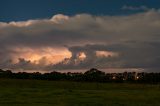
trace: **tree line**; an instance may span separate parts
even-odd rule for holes
[[[56,80],[68,81],[72,81],[89,82],[105,82],[103,83],[111,82],[122,83],[126,82],[137,83],[160,83],[160,73],[151,73],[139,72],[141,73],[133,72],[115,73],[106,73],[94,68],[93,68],[83,73],[70,73],[72,72],[64,73],[54,71],[49,73],[44,73],[44,74],[37,72],[32,73],[22,72],[14,73],[10,70],[5,70],[0,69],[0,78],[20,79],[28,79],[45,80],[53,80],[58,81]]]

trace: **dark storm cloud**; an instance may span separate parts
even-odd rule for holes
[[[75,44],[84,43],[98,43],[96,42],[103,43],[114,42],[128,40],[157,40],[157,38],[156,38],[159,34],[159,20],[160,16],[159,12],[155,11],[149,11],[149,12],[127,16],[93,16],[86,14],[85,14],[78,15],[71,17],[60,15],[55,16],[51,19],[39,20],[34,20],[23,22],[19,22],[1,23],[0,26],[0,30],[1,38],[0,36],[1,45],[6,46],[16,45],[33,46],[58,46]]]
[[[134,14],[127,16],[94,16],[87,14],[81,14],[69,17],[64,15],[55,15],[50,19],[32,20],[21,22],[10,22],[8,23],[0,22],[0,47],[2,48],[0,51],[1,54],[0,59],[2,60],[0,63],[4,68],[4,63],[10,63],[14,55],[18,55],[20,51],[16,51],[15,47],[16,48],[30,48],[34,50],[36,48],[43,48],[47,47],[56,48],[63,47],[68,48],[72,55],[70,59],[70,64],[65,65],[65,67],[70,68],[74,67],[77,68],[82,68],[95,66],[100,67],[158,67],[159,61],[159,57],[160,37],[160,15],[159,10],[153,9],[143,13]],[[120,54],[116,57],[109,57],[101,58],[96,56],[95,51],[109,51],[114,52]],[[80,51],[84,51],[87,56],[85,60],[77,65],[74,65],[74,62],[72,62]],[[63,66],[63,62],[56,65],[53,67]],[[20,60],[16,65],[23,67]],[[32,67],[31,62],[26,62],[31,65],[27,67]],[[26,61],[24,56],[24,61],[22,62]]]
[[[158,42],[135,42],[131,41],[129,42],[124,42],[120,44],[104,45],[93,45],[77,46],[69,48],[69,49],[72,53],[72,57],[67,65],[64,65],[64,62],[61,63],[56,65],[56,67],[61,68],[62,68],[63,65],[66,68],[70,68],[70,67],[74,68],[78,68],[85,67],[83,68],[95,67],[99,68],[116,67],[121,67],[126,68],[131,67],[138,68],[142,67],[143,68],[160,68],[159,63],[160,65],[160,55],[159,57],[160,52],[159,47],[160,47],[160,43]],[[114,52],[118,54],[118,56],[104,57],[97,57],[96,55],[96,51],[110,51]],[[77,65],[74,64],[74,62],[77,58],[77,54],[81,52],[84,52],[86,55],[86,59],[81,63]]]

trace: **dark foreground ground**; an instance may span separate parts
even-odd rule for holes
[[[54,81],[49,81],[27,80],[22,80],[4,79],[0,79],[0,106],[160,106],[160,85],[135,84],[127,84],[125,83],[121,84],[115,83],[86,83],[76,82]]]

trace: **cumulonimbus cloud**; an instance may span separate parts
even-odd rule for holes
[[[53,68],[61,66],[65,64],[59,63],[56,65],[54,64],[40,65],[41,67],[28,59],[24,56],[23,58],[24,51],[23,54],[19,49],[23,48],[28,48],[34,50],[38,50],[39,52],[45,48],[53,49],[45,53],[56,52],[52,54],[57,56],[56,51],[64,51],[67,53],[64,55],[71,53],[73,57],[67,57],[71,59],[70,64],[66,64],[64,68],[82,68],[95,66],[95,64],[98,64],[98,67],[132,67],[159,67],[156,64],[160,63],[160,58],[158,54],[160,45],[159,46],[160,40],[160,15],[159,11],[155,10],[150,10],[145,12],[124,16],[95,16],[87,14],[80,14],[73,16],[68,16],[60,14],[54,16],[50,19],[31,20],[20,22],[11,22],[7,23],[3,22],[0,22],[0,48],[1,46],[0,55],[1,60],[0,65],[3,68],[8,68],[12,67],[17,68],[27,69],[27,67],[35,69],[47,67]],[[102,58],[97,57],[91,59],[89,53],[94,57],[96,51],[106,51],[113,52],[120,55],[114,57],[114,56]],[[83,60],[85,64],[82,63],[74,65],[74,62],[71,61],[75,59],[74,55],[82,51],[85,52],[87,57],[86,60]],[[18,62],[13,64],[13,58],[15,58],[15,54]],[[87,45],[93,45],[91,46],[85,46]],[[97,49],[101,47],[101,50]],[[61,61],[66,57],[64,57]],[[46,57],[42,57],[43,59]],[[137,56],[137,60],[135,59]],[[97,46],[102,45],[104,46]]]

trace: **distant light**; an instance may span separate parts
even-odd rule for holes
[[[112,79],[116,79],[115,75],[114,77],[113,75]]]

